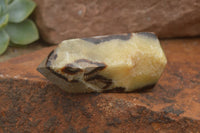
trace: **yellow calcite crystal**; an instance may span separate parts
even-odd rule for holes
[[[161,75],[164,69],[167,62],[165,55],[156,36],[152,33],[133,33],[131,34],[114,35],[106,36],[101,36],[89,38],[78,39],[74,39],[63,41],[55,50],[51,52],[47,59],[45,59],[38,68],[39,71],[50,80],[68,92],[76,93],[89,92],[105,92],[107,91],[128,92],[148,86],[156,83]]]

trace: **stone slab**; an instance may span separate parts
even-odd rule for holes
[[[54,44],[60,43],[63,39],[64,40],[71,38],[76,38],[110,34],[129,33],[143,31],[155,32],[158,36],[164,38],[175,37],[196,36],[200,35],[200,0],[147,0],[104,0],[39,0],[35,0],[37,7],[35,11],[34,17],[37,24],[39,28],[42,38],[49,43]]]
[[[8,47],[7,51],[3,54],[1,55],[0,56],[0,62],[3,62],[12,58],[22,55],[30,53],[43,48],[46,47],[48,47],[43,44],[44,43],[36,42],[33,43],[26,46],[16,46]]]
[[[14,58],[6,62],[0,63],[0,132],[47,132],[76,133],[90,133],[95,132],[99,133],[138,132],[200,132],[200,77],[200,38],[194,38],[192,39],[168,40],[160,41],[168,59],[168,64],[162,76],[156,86],[142,91],[131,93],[102,93],[80,94],[68,94],[46,80],[36,69],[40,63],[54,47],[46,48],[27,55]]]

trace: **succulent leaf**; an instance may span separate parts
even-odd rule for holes
[[[24,45],[26,45],[35,41],[38,40],[39,36],[38,31],[35,25],[31,20],[28,19],[20,23],[8,23],[8,24],[5,28],[7,32],[10,37],[11,42],[15,44]]]
[[[3,13],[2,9],[2,6],[0,4],[0,15],[1,17]]]
[[[0,16],[5,14],[7,11],[7,0],[0,0]]]
[[[13,0],[7,0],[8,5],[9,4],[13,2]]]
[[[8,46],[9,42],[9,37],[7,33],[2,29],[0,29],[0,55],[3,54],[6,50]]]
[[[14,0],[13,2],[8,5],[9,21],[9,22],[18,23],[24,21],[33,11],[36,6],[36,4],[31,0]]]
[[[8,18],[9,18],[8,14],[6,14],[0,17],[0,28],[4,27],[8,22]]]

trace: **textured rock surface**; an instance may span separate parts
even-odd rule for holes
[[[31,52],[33,52],[40,49],[45,47],[46,46],[42,43],[34,42],[35,43],[22,47],[16,46],[8,47],[7,51],[2,55],[0,57],[0,62],[2,62],[18,56],[30,53]]]
[[[160,41],[168,59],[168,63],[164,73],[156,86],[148,90],[134,93],[122,93],[84,94],[74,95],[66,93],[49,82],[36,71],[37,66],[42,60],[53,48],[47,48],[28,55],[22,56],[0,64],[0,132],[51,132],[74,133],[88,133],[97,132],[102,133],[133,132],[193,132],[195,133],[200,131],[200,73],[200,39],[194,39],[190,40]]]
[[[160,37],[174,37],[191,36],[195,36],[200,35],[200,0],[162,0],[148,0],[150,1],[142,0],[125,0],[121,1],[111,0],[107,1],[107,0],[60,0],[59,2],[56,0],[35,0],[37,4],[37,9],[35,12],[35,19],[38,26],[43,39],[50,43],[60,43],[60,41],[70,38],[86,37],[98,35],[138,32],[139,31],[149,31],[154,32]]]

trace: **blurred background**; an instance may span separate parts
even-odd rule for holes
[[[37,7],[34,14],[34,18],[39,28],[42,37],[46,42],[54,44],[68,38],[85,37],[99,35],[110,34],[114,34],[130,32],[138,32],[145,31],[154,32],[161,38],[191,37],[200,35],[200,0],[133,0],[68,0],[35,0],[38,6]]]

